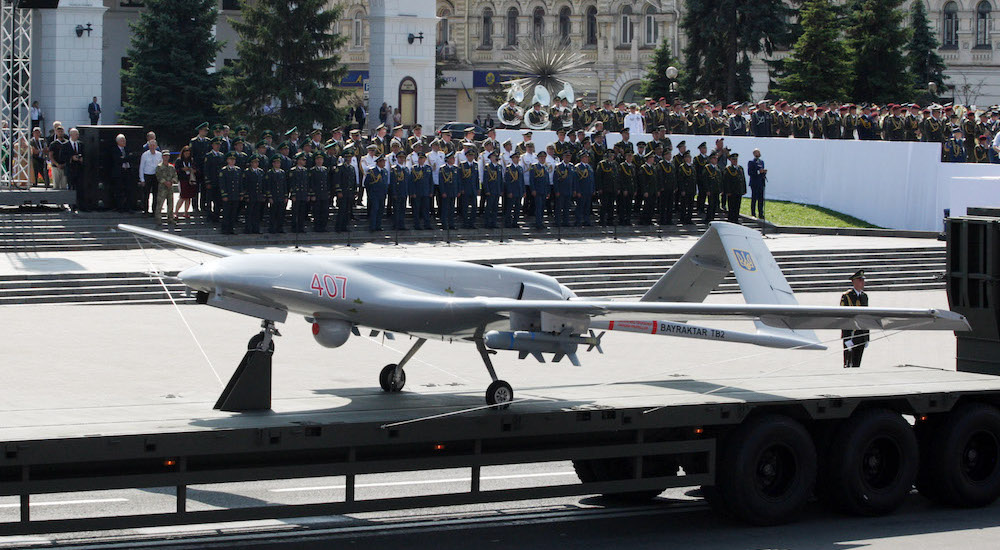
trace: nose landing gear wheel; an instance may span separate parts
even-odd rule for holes
[[[501,380],[496,380],[491,383],[486,392],[486,401],[488,405],[503,405],[498,408],[505,409],[509,407],[509,404],[505,405],[501,404],[508,403],[513,400],[513,391],[511,385],[505,381]]]
[[[397,364],[389,364],[384,367],[381,372],[379,378],[380,387],[387,393],[396,393],[401,391],[405,385],[406,378],[405,371],[401,369],[399,371],[399,378],[394,377],[397,369]]]

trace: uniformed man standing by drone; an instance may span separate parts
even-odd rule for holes
[[[867,346],[869,341],[869,330],[842,330],[844,368],[859,368],[864,350]],[[859,270],[850,277],[853,288],[843,293],[840,300],[840,307],[865,307],[869,305],[868,295],[864,292],[865,284],[865,275],[863,270]]]

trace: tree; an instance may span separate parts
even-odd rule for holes
[[[121,72],[126,91],[121,116],[122,123],[144,126],[157,132],[161,145],[185,143],[193,134],[195,126],[216,116],[215,104],[218,100],[218,76],[208,71],[221,47],[212,31],[218,16],[215,0],[146,0],[138,20],[130,25],[132,33],[127,55],[132,64]]]
[[[789,39],[789,27],[787,20],[790,10],[782,0],[686,0],[686,13],[681,24],[688,38],[688,44],[685,50],[685,77],[682,83],[685,93],[691,96],[700,95],[728,101],[745,100],[750,98],[750,55],[764,52],[770,56],[776,45],[786,44]]]
[[[235,20],[231,23],[241,39],[237,46],[239,58],[223,81],[223,94],[231,102],[220,107],[232,121],[247,124],[255,132],[263,129],[282,130],[295,126],[305,130],[316,125],[331,127],[342,123],[346,116],[345,110],[337,105],[345,93],[337,87],[347,71],[336,52],[346,39],[334,31],[334,26],[341,16],[343,6],[323,0],[299,0],[293,3],[282,0],[258,0],[250,3],[244,0],[242,4],[242,21]]]
[[[854,77],[851,95],[854,101],[884,103],[910,97],[912,91],[911,78],[907,73],[903,49],[907,42],[909,33],[902,25],[904,15],[900,7],[903,0],[855,0],[849,11],[849,23],[846,31],[847,43],[852,60]]]
[[[677,61],[672,55],[669,39],[665,37],[659,47],[655,50],[648,70],[642,81],[641,93],[645,96],[655,98],[663,97],[670,98],[671,96],[670,85],[672,81],[665,74],[668,67],[672,66],[677,67]]]
[[[811,100],[823,101],[832,99],[845,100],[851,80],[851,68],[846,47],[841,37],[841,26],[831,0],[805,0],[800,11],[801,35],[794,45],[793,52],[781,63],[786,75],[779,80],[775,94],[790,100]]]
[[[910,9],[910,15],[912,34],[906,47],[908,68],[913,79],[913,85],[915,92],[915,97],[927,97],[935,102],[940,96],[936,93],[930,93],[928,89],[928,83],[934,82],[939,90],[944,90],[944,83],[947,77],[943,74],[945,66],[942,58],[937,52],[939,44],[930,27],[926,9],[923,0],[915,0]]]

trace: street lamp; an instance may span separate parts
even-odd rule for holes
[[[675,95],[677,92],[677,84],[675,80],[678,75],[678,69],[673,66],[669,66],[665,71],[665,75],[670,81],[668,89],[671,96],[671,100],[673,100]]]

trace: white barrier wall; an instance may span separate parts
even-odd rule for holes
[[[952,207],[952,215],[964,215],[964,206],[952,201],[971,200],[965,204],[983,206],[1000,205],[1000,165],[971,165],[940,163],[940,145],[927,143],[779,138],[725,137],[725,145],[740,155],[740,164],[745,168],[754,148],[760,149],[768,171],[766,198],[816,205],[847,214],[884,228],[933,231],[940,230],[944,208]],[[705,141],[711,151],[718,136],[670,135],[675,147],[683,139],[694,155],[698,144]],[[521,132],[516,130],[497,130],[498,141],[510,139],[515,145],[521,141]],[[556,141],[554,131],[534,132],[533,141],[538,145]],[[606,137],[610,146],[620,140],[620,134],[611,134]],[[629,137],[633,143],[650,139],[648,134]],[[997,180],[970,180],[961,178],[986,178],[996,176]]]

